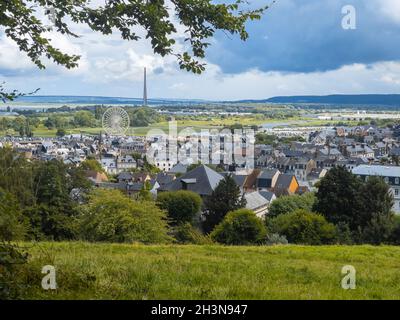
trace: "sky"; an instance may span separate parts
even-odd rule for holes
[[[0,30],[0,82],[5,81],[7,87],[27,92],[40,88],[39,95],[85,95],[142,98],[143,90],[143,66],[148,69],[148,98],[206,99],[212,100],[266,99],[273,96],[378,93],[400,93],[400,0],[278,0],[266,12],[261,20],[247,23],[249,38],[246,42],[218,31],[210,41],[211,45],[207,50],[205,61],[207,70],[202,75],[196,75],[180,70],[174,57],[161,57],[154,54],[148,41],[130,42],[121,40],[117,34],[106,36],[92,32],[85,26],[77,25],[72,29],[82,37],[76,39],[49,33],[54,45],[66,52],[82,55],[78,68],[71,71],[47,62],[47,70],[40,70],[4,35],[4,30]],[[185,46],[183,39],[183,28],[179,27],[176,37],[176,50],[183,50]],[[273,0],[250,0],[252,7],[266,5]],[[342,8],[351,5],[355,10],[355,15],[351,16]],[[353,28],[343,28],[343,20],[347,26]]]

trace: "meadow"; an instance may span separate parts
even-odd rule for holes
[[[93,244],[81,242],[42,242],[20,244],[30,252],[29,261],[16,276],[21,282],[30,284],[23,291],[23,299],[257,299],[398,299],[400,295],[400,247],[386,246],[375,247],[371,246],[273,246],[227,247],[214,245],[204,246],[153,245],[149,246],[138,244]],[[56,269],[57,290],[44,291],[41,287],[41,270],[44,265],[53,265]],[[341,270],[344,265],[353,265],[356,270],[356,290],[344,290],[341,286],[342,275]]]

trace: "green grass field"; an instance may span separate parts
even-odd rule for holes
[[[93,244],[75,242],[71,243],[52,243],[22,244],[32,253],[26,270],[17,276],[23,278],[32,285],[24,290],[26,299],[398,299],[400,295],[400,247],[384,247],[361,246],[357,247],[335,246],[315,247],[311,246],[233,247],[211,246],[152,246],[120,244]],[[57,281],[58,289],[54,291],[46,291],[41,288],[41,268],[45,265],[55,265],[57,272]],[[354,291],[341,289],[341,268],[345,265],[353,265],[357,272],[357,287]]]

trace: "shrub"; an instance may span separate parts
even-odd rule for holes
[[[395,215],[393,224],[394,224],[390,238],[390,242],[393,244],[398,245],[400,244],[400,216],[396,216]]]
[[[274,234],[267,235],[267,239],[265,243],[267,245],[276,245],[280,244],[284,245],[288,244],[288,241],[285,236],[280,235],[276,233],[272,233]]]
[[[210,244],[214,243],[213,242],[209,235],[204,235],[197,229],[188,222],[179,225],[173,228],[173,235],[176,240],[177,243],[182,244],[194,244],[201,245]]]
[[[307,193],[303,195],[299,195],[283,196],[273,201],[269,209],[268,216],[271,217],[275,217],[282,214],[290,213],[298,209],[302,209],[306,210],[311,211],[314,205],[315,201],[315,195],[312,193]]]
[[[164,192],[159,194],[157,198],[157,205],[162,209],[167,211],[170,219],[175,223],[192,222],[196,214],[198,214],[200,210],[202,202],[201,197],[197,194],[191,191],[181,190],[182,191],[170,192]]]
[[[266,229],[261,219],[256,216],[255,213],[247,209],[240,209],[228,213],[220,224],[219,223],[211,234],[211,237],[216,241],[224,244],[233,245],[243,245],[259,243],[263,239],[265,239],[266,233]]]
[[[24,289],[22,283],[20,283],[19,270],[27,261],[28,254],[22,253],[20,249],[15,245],[4,242],[0,242],[0,300],[11,299],[15,299],[19,298],[22,293],[23,289]]]
[[[327,222],[325,218],[318,214],[299,209],[291,213],[281,215],[269,221],[269,229],[271,232],[278,233],[285,236],[290,243],[316,245],[332,243],[335,239],[336,233],[336,227],[332,224]]]
[[[168,233],[166,218],[166,213],[158,208],[153,202],[147,201],[136,201],[127,197],[117,190],[95,190],[89,197],[89,203],[80,207],[81,212],[80,225],[81,234],[83,239],[90,241],[123,242],[162,243],[168,242],[172,240]]]

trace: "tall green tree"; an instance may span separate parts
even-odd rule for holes
[[[345,167],[338,166],[331,169],[319,183],[316,195],[316,201],[313,211],[320,213],[330,222],[337,224],[340,222],[348,225],[351,230],[356,230],[359,225],[359,214],[363,207],[363,200],[359,197],[362,180],[357,177],[348,171]]]
[[[363,209],[358,216],[358,224],[362,234],[361,241],[374,244],[378,244],[389,241],[392,232],[395,225],[393,209],[394,201],[393,195],[390,191],[388,184],[380,177],[371,177],[361,186],[359,197],[363,204]]]
[[[24,156],[14,150],[10,147],[7,146],[0,149],[0,188],[14,195],[17,199],[21,206],[27,206],[35,203],[35,195],[33,191],[34,180],[34,171],[32,163],[28,162]]]
[[[244,208],[246,204],[246,200],[241,194],[240,188],[236,183],[232,175],[226,175],[219,183],[212,193],[205,201],[205,209],[204,216],[205,220],[203,224],[204,231],[208,233],[212,231],[216,225],[220,223],[228,212],[238,210],[236,209]]]
[[[27,230],[27,226],[19,204],[16,198],[10,193],[5,191],[0,188],[0,240],[3,241],[21,240],[24,239]]]

